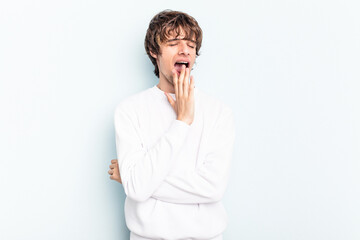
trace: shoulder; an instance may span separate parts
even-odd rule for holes
[[[224,102],[224,101],[217,97],[201,90],[197,91],[200,102],[204,111],[205,111],[218,116],[230,115],[232,116],[233,115],[233,111],[230,105]]]
[[[198,95],[200,100],[198,104],[201,104],[202,112],[204,116],[207,128],[206,128],[210,135],[217,136],[214,138],[221,138],[221,136],[233,136],[235,133],[235,121],[234,117],[233,110],[230,105],[225,102],[218,97],[216,97],[213,95],[206,93],[202,91],[198,91]]]
[[[144,103],[148,102],[148,98],[150,95],[151,88],[149,88],[144,90],[143,90],[134,94],[124,97],[116,106],[114,112],[115,110],[115,114],[119,112],[128,113],[130,113],[135,110],[140,110],[145,106]]]

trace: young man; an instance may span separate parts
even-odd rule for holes
[[[151,20],[145,39],[145,49],[155,68],[154,72],[159,78],[159,84],[124,99],[115,109],[114,121],[116,136],[117,159],[112,159],[109,172],[110,178],[122,183],[126,196],[124,209],[126,224],[130,231],[130,240],[156,239],[179,240],[191,239],[196,240],[220,240],[227,224],[227,215],[221,201],[228,182],[235,135],[234,121],[232,110],[225,104],[195,88],[194,78],[189,75],[202,43],[202,31],[195,19],[184,12],[166,10],[159,13]]]

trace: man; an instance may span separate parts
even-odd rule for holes
[[[184,12],[165,10],[154,16],[150,23],[145,40],[145,49],[155,68],[154,73],[159,79],[159,84],[124,99],[115,109],[114,122],[116,134],[117,159],[112,159],[109,172],[110,178],[122,183],[126,196],[124,209],[126,224],[130,231],[130,240],[161,239],[171,240],[198,239],[220,240],[227,224],[227,215],[221,201],[228,183],[235,133],[234,122],[232,110],[225,104],[195,88],[194,78],[189,75],[202,43],[202,31],[195,19]]]

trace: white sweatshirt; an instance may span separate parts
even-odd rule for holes
[[[176,114],[167,99],[163,91],[155,86],[123,99],[115,109],[114,120],[116,135],[116,149],[122,183],[126,196],[124,208],[126,224],[129,230],[143,237],[173,240],[188,238],[195,239],[207,239],[217,236],[225,230],[227,223],[227,214],[221,201],[227,186],[230,172],[235,133],[233,114],[229,106],[195,88],[194,94],[195,104],[194,120],[191,125],[176,119]],[[176,100],[175,94],[169,94]]]

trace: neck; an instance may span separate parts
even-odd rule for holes
[[[160,71],[159,78],[159,84],[156,86],[163,91],[168,93],[172,93],[175,94],[175,89],[172,83],[172,78],[170,79],[166,78]]]

